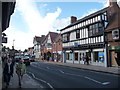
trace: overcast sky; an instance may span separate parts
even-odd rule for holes
[[[4,32],[7,34],[8,39],[8,43],[3,45],[11,48],[13,44],[13,39],[14,41],[15,49],[19,50],[23,50],[33,46],[33,38],[36,34],[36,36],[46,35],[49,31],[56,32],[57,29],[60,29],[70,24],[70,17],[72,16],[76,16],[79,20],[82,16],[83,17],[101,9],[109,5],[108,0],[58,0],[47,0],[43,2],[42,1],[44,0],[17,0],[15,10],[12,16],[11,17],[10,25],[8,29]],[[119,1],[120,1],[120,0],[116,0]]]

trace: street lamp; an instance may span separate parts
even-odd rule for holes
[[[15,39],[13,39],[13,47],[11,48],[14,48],[14,43]]]

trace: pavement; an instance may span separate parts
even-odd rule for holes
[[[120,67],[105,67],[101,66],[89,65],[80,64],[66,63],[60,62],[46,61],[48,60],[41,61],[40,59],[40,62],[48,63],[53,64],[62,65],[70,67],[74,67],[77,68],[90,70],[100,72],[108,73],[113,74],[120,75]]]
[[[40,88],[41,85],[35,80],[31,78],[28,74],[25,74],[23,77],[21,84],[22,84],[21,88],[23,89],[32,88],[30,89],[34,88],[33,89],[35,88],[35,90]],[[11,89],[9,90],[14,89],[19,89],[18,81],[18,77],[16,73],[15,74],[15,69],[14,72],[13,77],[11,77],[11,80],[9,85],[7,89],[5,87],[6,84],[3,82],[2,86],[3,90],[5,89],[5,90],[9,89],[7,90]]]
[[[2,62],[0,60],[0,90],[2,89]]]

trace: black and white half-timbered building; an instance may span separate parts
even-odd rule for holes
[[[84,57],[87,55],[89,57],[89,61],[90,65],[94,65],[107,67],[107,47],[105,43],[106,39],[106,36],[104,32],[108,25],[109,25],[108,15],[108,9],[111,7],[109,6],[105,8],[87,16],[78,20],[77,19],[76,17],[72,16],[71,17],[71,24],[62,29],[61,28],[61,32],[63,43],[62,47],[63,49],[63,62],[70,63],[84,64]]]

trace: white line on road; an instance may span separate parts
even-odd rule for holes
[[[59,70],[59,72],[60,72],[67,75],[78,76],[83,77],[97,83],[104,85],[110,84],[110,82],[103,82],[103,83],[94,79],[90,78],[86,76],[73,74],[64,72],[65,71]],[[51,68],[47,67],[45,68],[49,69]],[[36,67],[35,65],[34,67]],[[37,68],[38,68],[38,67],[37,66]]]
[[[51,68],[47,67],[45,68],[49,69]]]
[[[103,83],[94,79],[90,78],[85,76],[84,78],[88,79],[95,82],[100,84],[105,85],[109,84],[111,82],[105,82]]]
[[[53,90],[54,90],[54,89],[51,84],[47,82],[44,80],[40,79],[36,77],[35,76],[33,73],[29,72],[28,73],[32,74],[33,78],[37,80],[41,81],[45,83]]]
[[[65,73],[61,70],[58,70],[62,73]]]

